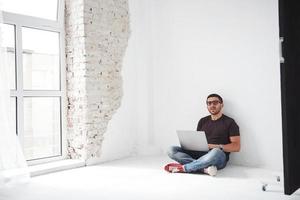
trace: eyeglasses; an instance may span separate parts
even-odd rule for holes
[[[206,102],[207,106],[209,106],[214,105],[215,107],[218,103],[222,103],[220,101],[216,100],[212,101],[208,101]]]

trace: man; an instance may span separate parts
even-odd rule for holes
[[[172,146],[168,152],[168,156],[179,163],[171,163],[165,166],[165,170],[169,172],[181,172],[183,173],[200,172],[215,176],[218,170],[223,169],[226,165],[229,159],[230,152],[240,152],[240,137],[239,128],[235,121],[231,118],[227,116],[222,113],[223,104],[223,100],[221,96],[217,94],[210,94],[207,98],[206,102],[208,111],[211,115],[205,117],[199,120],[197,128],[197,131],[205,131],[208,143],[209,150],[208,152],[198,151],[192,151],[183,149],[177,146]]]

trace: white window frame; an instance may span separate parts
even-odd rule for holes
[[[66,84],[65,50],[65,39],[64,16],[64,0],[58,0],[57,21],[35,17],[7,12],[3,11],[3,24],[10,24],[15,26],[15,36],[16,70],[16,90],[11,90],[11,97],[17,97],[17,103],[17,130],[21,145],[23,147],[24,135],[24,101],[23,103],[24,97],[60,97],[60,110],[61,128],[60,126],[61,134],[61,155],[52,157],[38,159],[26,161],[29,165],[33,165],[48,162],[65,159],[67,156],[66,127]],[[26,27],[31,28],[48,31],[51,31],[59,33],[59,41],[60,78],[60,90],[23,90],[23,73],[22,50],[22,42],[21,31],[22,27]]]

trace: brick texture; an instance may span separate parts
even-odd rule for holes
[[[65,18],[66,36],[66,52],[67,74],[67,100],[68,98],[67,127],[68,153],[71,158],[79,158],[87,160],[96,157],[100,157],[102,142],[109,122],[113,115],[120,106],[122,97],[122,79],[121,74],[122,60],[124,56],[130,34],[129,25],[129,17],[128,0],[66,0],[66,14]]]

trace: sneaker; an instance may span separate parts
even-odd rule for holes
[[[184,170],[183,165],[176,163],[171,163],[167,164],[164,168],[167,172],[173,173],[184,172]]]
[[[209,166],[209,167],[204,169],[204,173],[205,173],[211,176],[216,176],[217,172],[217,167],[215,166]]]

